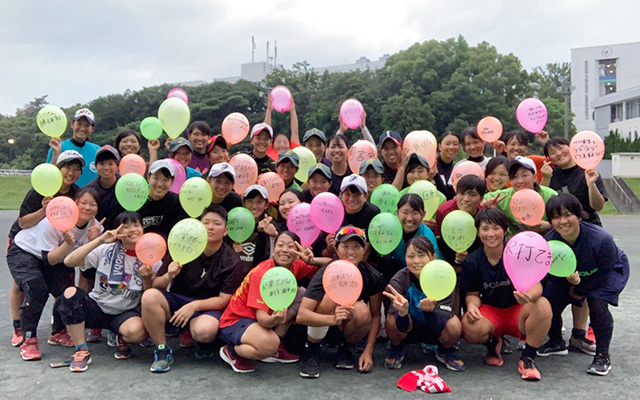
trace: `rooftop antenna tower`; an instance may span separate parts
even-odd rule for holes
[[[252,36],[252,63],[254,63],[254,58],[256,46],[254,36]]]
[[[274,40],[274,59],[273,66],[276,67],[277,65],[277,40]]]

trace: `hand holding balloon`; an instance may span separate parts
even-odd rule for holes
[[[144,264],[140,266],[139,271],[140,275],[143,280],[147,280],[151,278],[152,276],[152,268],[150,265]]]
[[[526,292],[514,291],[514,298],[515,296],[517,302],[522,305],[527,304],[533,301],[532,297],[528,294]]]
[[[572,285],[579,285],[581,281],[581,279],[578,272],[576,271],[574,272],[566,278],[568,282]]]
[[[182,264],[178,263],[180,262],[172,261],[168,267],[168,269],[167,273],[170,279],[173,280],[180,272],[182,268]]]
[[[350,320],[352,316],[353,308],[352,306],[344,306],[338,305],[335,309],[334,313],[334,317],[335,321],[334,325],[340,325],[342,322]]]
[[[434,309],[436,304],[436,300],[429,298],[425,298],[420,301],[419,306],[422,311],[427,312],[432,312]]]

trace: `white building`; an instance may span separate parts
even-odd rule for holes
[[[585,130],[592,130],[604,137],[610,130],[609,124],[614,124],[638,117],[638,104],[633,102],[640,84],[640,42],[632,43],[599,46],[571,49],[571,82],[576,88],[571,97],[571,105],[572,111],[575,115],[573,122],[578,131]],[[621,125],[613,125],[613,130],[622,128],[628,132],[627,122]],[[627,119],[627,105],[630,106]],[[635,112],[632,104],[636,104]]]
[[[595,132],[604,137],[611,131],[617,131],[623,138],[638,139],[640,130],[640,85],[635,87],[600,97],[591,102],[591,106],[595,109]]]

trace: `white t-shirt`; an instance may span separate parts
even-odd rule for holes
[[[124,269],[118,278],[114,278],[112,271],[112,258],[117,257],[116,253],[112,255],[108,253],[115,252],[116,243],[102,244],[95,249],[85,258],[84,269],[96,268],[96,276],[93,290],[88,294],[106,314],[117,315],[129,310],[136,308],[139,304],[143,291],[143,283],[138,269],[134,268],[137,258],[129,255],[125,253],[123,257],[124,263]],[[153,276],[155,276],[163,262],[158,261],[151,266]]]
[[[22,230],[16,234],[14,240],[17,246],[26,252],[35,256],[42,260],[42,252],[49,252],[61,246],[64,242],[63,232],[53,227],[47,218],[43,218],[39,223],[30,228]],[[93,218],[82,230],[74,226],[71,230],[74,234],[76,242],[72,249],[73,250],[89,242],[87,235],[88,229],[98,222]],[[103,227],[100,227],[100,232],[104,231]]]

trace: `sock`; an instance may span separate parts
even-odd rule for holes
[[[88,352],[88,347],[85,341],[84,343],[75,346],[75,350],[78,351],[82,349],[87,350]]]
[[[38,337],[35,331],[27,331],[25,332],[24,333],[24,338],[25,340]]]
[[[534,347],[529,345],[530,344],[526,344],[525,347],[522,352],[521,359],[530,358],[534,360],[536,356],[537,355],[538,347]]]
[[[572,337],[578,339],[584,339],[586,336],[586,332],[585,330],[573,328],[572,331]]]
[[[13,320],[13,325],[14,331],[21,329],[21,322],[18,318],[18,320]]]

